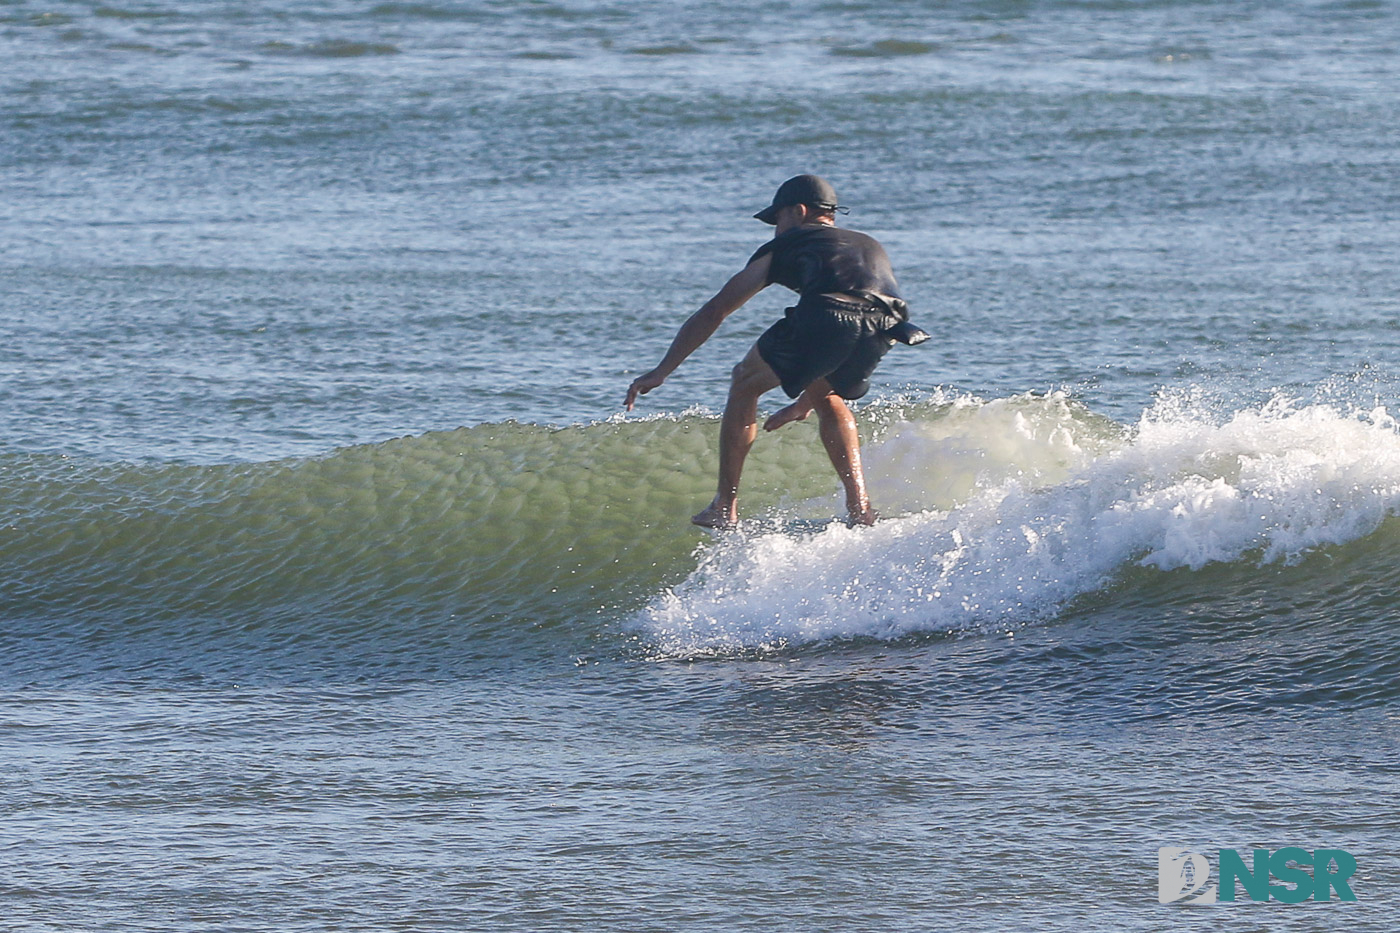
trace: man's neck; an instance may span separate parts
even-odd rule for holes
[[[821,216],[819,217],[812,217],[787,225],[779,225],[775,228],[774,235],[777,236],[802,226],[836,226],[834,219],[828,216]]]

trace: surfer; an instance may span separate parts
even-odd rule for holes
[[[928,336],[909,324],[888,257],[879,243],[868,235],[836,226],[835,213],[846,213],[829,182],[815,175],[799,175],[782,183],[769,206],[753,216],[775,227],[774,237],[755,252],[744,267],[682,325],[659,365],[630,383],[624,406],[631,411],[638,397],[658,387],[690,355],[703,344],[729,315],[770,284],[781,284],[799,293],[799,302],[763,334],[734,369],[721,425],[718,488],[712,503],[692,518],[693,524],[724,529],[737,523],[737,496],[743,464],[757,435],[757,401],[761,395],[778,386],[794,401],[769,417],[763,426],[768,432],[817,412],[821,441],[844,487],[849,522],[870,525],[877,519],[865,489],[856,422],[846,402],[866,395],[874,369],[897,337],[905,342],[918,342]]]

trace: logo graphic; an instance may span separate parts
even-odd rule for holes
[[[1165,847],[1158,849],[1159,875],[1159,903],[1166,904],[1182,901],[1194,904],[1212,904],[1216,902],[1217,889],[1216,885],[1208,885],[1210,868],[1205,856],[1183,848]]]
[[[1276,901],[1293,904],[1309,900],[1328,902],[1334,890],[1342,901],[1357,901],[1348,880],[1357,870],[1357,860],[1345,850],[1320,848],[1313,851],[1288,845],[1277,850],[1253,849],[1251,866],[1246,864],[1239,852],[1233,849],[1222,849],[1218,851],[1219,884],[1209,884],[1210,863],[1206,856],[1181,847],[1163,847],[1158,850],[1159,880],[1159,903],[1211,904],[1236,901],[1237,886],[1242,886],[1249,899],[1256,902]]]

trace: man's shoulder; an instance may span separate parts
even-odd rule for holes
[[[863,232],[830,224],[805,224],[789,230],[772,238],[764,245],[772,247],[782,244],[813,240],[850,241],[857,240],[874,241],[873,237]]]
[[[805,231],[802,240],[793,242],[795,246],[801,243],[811,243],[816,248],[844,252],[868,253],[873,252],[883,252],[883,247],[875,237],[862,231],[833,225],[802,226],[791,232]]]
[[[803,225],[790,232],[806,231],[806,235],[821,238],[848,242],[853,241],[860,241],[877,242],[873,236],[860,230],[828,224]]]
[[[770,254],[782,254],[792,250],[800,251],[807,247],[831,249],[849,248],[853,246],[883,250],[878,241],[872,236],[864,232],[831,224],[803,224],[775,236],[763,243],[751,256],[750,262]]]

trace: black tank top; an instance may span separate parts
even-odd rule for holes
[[[874,238],[860,232],[825,224],[806,224],[787,231],[764,244],[750,257],[750,263],[766,255],[772,256],[768,279],[769,283],[781,284],[805,296],[834,293],[872,292],[896,298],[901,296],[886,252]]]

